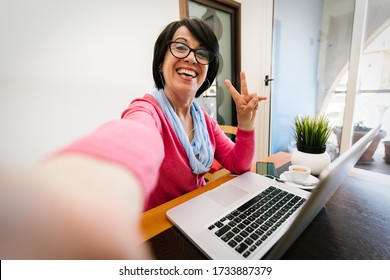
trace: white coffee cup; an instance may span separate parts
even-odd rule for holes
[[[289,181],[295,182],[298,183],[302,183],[304,182],[310,177],[311,171],[309,167],[302,165],[293,165],[289,166],[289,171],[284,172],[285,178]]]

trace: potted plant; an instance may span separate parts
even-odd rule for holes
[[[313,175],[319,175],[322,170],[331,162],[330,157],[326,150],[326,144],[329,138],[332,135],[333,127],[325,116],[321,115],[312,117],[308,116],[296,116],[294,120],[294,133],[293,135],[297,145],[297,149],[293,151],[291,162],[294,164],[299,164],[309,166]]]
[[[390,141],[388,140],[389,141],[385,141],[383,142],[384,146],[385,154],[384,159],[386,163],[390,164]]]
[[[369,164],[373,162],[373,156],[379,144],[381,139],[385,137],[387,133],[383,130],[380,130],[374,139],[368,147],[364,152],[358,161],[357,164]],[[356,142],[362,137],[369,131],[371,130],[371,128],[364,125],[362,121],[360,121],[354,125],[353,132],[352,140],[352,144]],[[335,135],[336,133],[338,145],[340,146],[341,142],[342,132],[342,127],[335,127],[334,130]]]

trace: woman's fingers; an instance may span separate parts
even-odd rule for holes
[[[259,96],[258,97],[256,93],[253,93],[249,94],[246,79],[246,75],[244,71],[243,70],[240,74],[241,84],[241,93],[236,90],[236,89],[228,79],[225,80],[225,85],[229,91],[237,107],[238,111],[242,110],[245,111],[257,110],[258,106],[258,102],[268,99],[264,96]]]
[[[248,88],[246,80],[246,75],[244,71],[242,71],[240,72],[241,88],[241,94],[244,95],[249,95],[248,92]]]
[[[229,80],[226,79],[224,82],[225,82],[225,85],[230,93],[235,103],[237,103],[236,101],[240,98],[240,94],[234,87]]]

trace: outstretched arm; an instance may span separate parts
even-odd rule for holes
[[[0,259],[143,259],[151,257],[146,245],[140,245],[139,215],[142,211],[146,193],[152,189],[158,176],[158,170],[163,158],[163,146],[158,130],[125,120],[121,120],[107,124],[90,135],[51,157],[32,169],[23,171],[0,167]],[[141,144],[139,139],[152,139],[149,145]],[[138,137],[134,138],[134,130],[138,133]],[[153,156],[139,157],[148,153]]]
[[[146,246],[139,246],[140,234],[138,227],[138,217],[143,208],[143,194],[138,179],[121,166],[82,155],[61,155],[30,171],[18,172],[3,169],[0,176],[0,225],[1,229],[0,240],[0,259],[144,259],[150,257]]]

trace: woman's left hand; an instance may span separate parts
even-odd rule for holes
[[[258,108],[258,103],[263,100],[268,98],[264,96],[259,96],[255,93],[249,94],[246,79],[245,72],[240,72],[241,88],[241,94],[235,89],[229,80],[225,80],[225,84],[231,95],[235,103],[237,112],[238,127],[242,130],[250,131],[254,129],[254,125],[256,117],[256,112]]]

